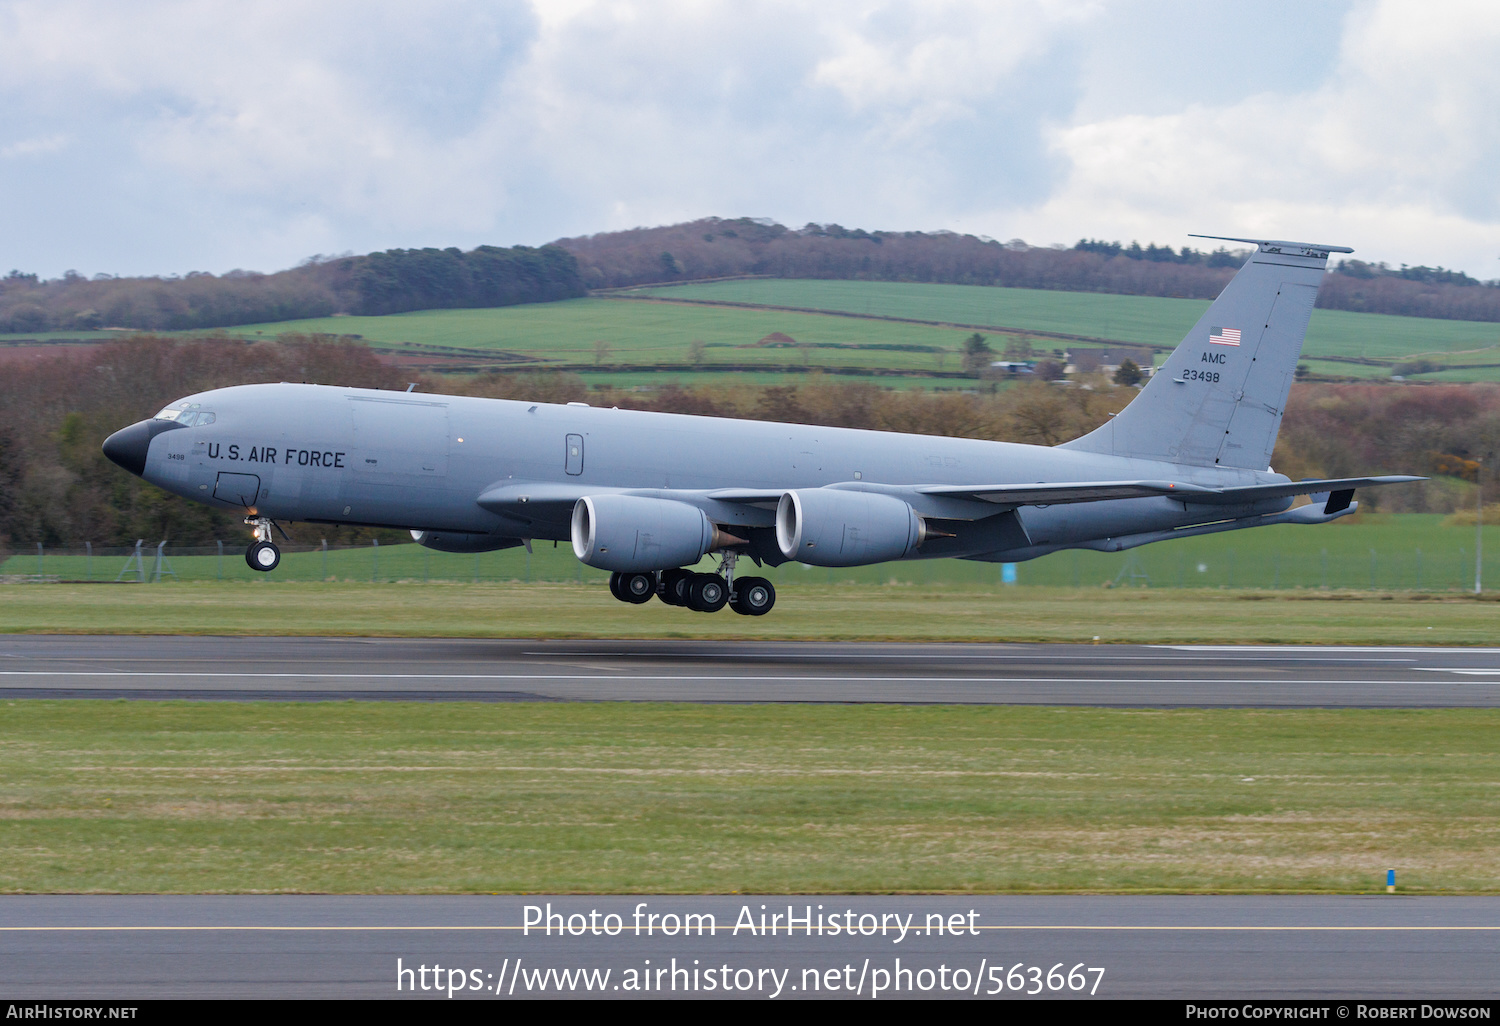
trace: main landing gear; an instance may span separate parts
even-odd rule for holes
[[[728,552],[723,555],[719,573],[696,573],[679,567],[655,572],[615,572],[610,576],[610,591],[618,599],[635,604],[647,602],[654,595],[667,605],[684,607],[701,612],[717,612],[726,606],[743,615],[760,616],[770,611],[775,603],[775,590],[770,581],[759,577],[734,578],[733,571],[738,553]]]
[[[279,564],[281,556],[280,550],[271,539],[271,528],[274,523],[267,517],[246,517],[244,523],[254,529],[255,540],[247,549],[245,555],[246,561],[250,568],[257,571],[266,572],[274,570]]]

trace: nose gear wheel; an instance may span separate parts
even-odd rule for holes
[[[251,569],[261,572],[270,572],[280,564],[281,552],[271,539],[271,530],[274,525],[286,537],[285,532],[268,517],[245,517],[245,524],[253,528],[255,540],[247,549],[245,555],[247,564]]]

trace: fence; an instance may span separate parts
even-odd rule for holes
[[[1073,549],[1015,565],[951,560],[918,560],[839,570],[793,565],[756,569],[743,560],[739,572],[764,575],[780,586],[799,583],[923,584],[989,587],[1020,585],[1209,588],[1472,591],[1475,577],[1475,529],[1442,526],[1440,517],[1412,515],[1344,527],[1278,527],[1160,543],[1113,555]],[[196,548],[143,542],[138,548],[46,548],[17,552],[0,563],[0,577],[13,581],[171,582],[176,581],[297,581],[604,582],[608,574],[577,562],[568,543],[537,542],[530,553],[521,548],[469,555],[437,552],[412,544],[357,547],[284,544],[282,564],[270,575],[253,571],[245,564],[243,541]],[[1500,559],[1500,528],[1486,528],[1484,549]],[[1487,559],[1484,577],[1500,587],[1500,569]]]

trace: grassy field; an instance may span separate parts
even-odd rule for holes
[[[1445,526],[1441,515],[1356,515],[1323,527],[1278,526],[1161,543],[1118,554],[1070,551],[1015,565],[1017,584],[1059,587],[1112,585],[1160,588],[1363,589],[1451,591],[1473,587],[1474,528]],[[413,544],[321,551],[289,551],[270,579],[249,569],[241,558],[246,539],[241,535],[220,559],[215,549],[167,549],[168,581],[466,581],[604,582],[607,574],[579,564],[568,545],[536,544],[532,555],[519,548],[475,555],[439,553]],[[925,560],[834,570],[790,564],[777,568],[739,569],[768,577],[780,588],[832,584],[951,586],[996,590],[1002,584],[1000,565],[957,560]],[[115,581],[130,562],[124,549],[88,556],[45,550],[39,563],[34,552],[17,554],[0,563],[0,574],[53,576],[70,581]],[[1500,582],[1500,528],[1486,528],[1488,579]],[[316,539],[315,528],[293,527],[294,535],[310,543]],[[154,573],[152,550],[146,549],[142,568],[149,579]]]
[[[770,279],[751,279],[637,290],[641,295],[758,304],[891,317],[1012,327],[1115,339],[1136,343],[1175,345],[1209,305],[1207,301],[1165,298],[936,284]],[[1322,356],[1363,357],[1394,360],[1420,354],[1455,362],[1500,364],[1500,324],[1392,316],[1319,309],[1312,314],[1304,354],[1313,359]],[[1500,374],[1500,366],[1487,371],[1490,381]],[[1450,355],[1477,349],[1468,355]]]
[[[916,374],[960,370],[960,345],[970,330],[879,318],[1001,327],[1164,346],[1174,346],[1209,304],[1196,300],[937,284],[775,279],[747,279],[644,289],[584,299],[492,309],[426,311],[378,317],[334,317],[239,326],[229,330],[238,337],[270,337],[289,332],[357,334],[373,345],[486,364],[590,367],[672,367],[675,378],[722,380],[725,366],[778,367],[807,365],[832,369],[878,368]],[[1309,329],[1304,360],[1318,374],[1387,378],[1393,362],[1421,356],[1458,367],[1422,376],[1445,380],[1494,380],[1500,377],[1500,324],[1316,310]],[[650,372],[602,369],[595,374],[614,383],[642,384],[662,381]],[[804,345],[786,348],[760,347],[756,343],[777,331]],[[1039,336],[1031,341],[1044,354],[1078,344]],[[690,304],[642,302],[628,296],[696,300]],[[752,304],[796,309],[768,310],[699,304]],[[1353,357],[1385,362],[1374,366],[1342,361]],[[74,333],[67,336],[109,338],[111,333]],[[703,343],[699,364],[690,347]]]
[[[478,352],[512,353],[531,361],[591,366],[597,362],[611,365],[690,364],[692,343],[704,343],[702,369],[711,371],[716,364],[780,366],[790,364],[829,367],[887,367],[922,371],[961,370],[959,352],[965,332],[955,329],[810,314],[588,298],[492,309],[426,311],[377,317],[338,317],[245,326],[233,329],[234,335],[276,335],[288,332],[327,332],[359,335],[375,346],[402,348],[449,347]],[[759,347],[755,344],[776,331],[809,345],[810,349]],[[935,353],[838,348],[861,345],[928,347],[948,354],[940,368]],[[600,361],[595,346],[601,341],[609,351]]]
[[[0,706],[0,892],[673,892],[1378,891],[1393,867],[1405,892],[1500,891],[1494,796],[1500,711],[1137,711],[995,707],[709,706],[635,704],[194,703],[18,701]]]
[[[781,588],[776,609],[764,618],[741,617],[726,610],[711,617],[653,602],[636,607],[614,601],[602,585],[543,583],[422,584],[208,582],[158,585],[0,585],[0,633],[155,634],[700,639],[1109,642],[1129,643],[1491,645],[1499,639],[1500,605],[1488,598],[1434,593],[1067,588],[885,587],[803,584]]]
[[[596,341],[609,347],[601,363],[612,365],[686,365],[693,341],[704,342],[700,374],[713,374],[714,365],[811,365],[832,368],[888,368],[912,372],[959,369],[958,351],[968,330],[877,319],[890,318],[995,326],[1166,346],[1175,344],[1209,304],[1196,300],[935,284],[751,279],[634,290],[629,295],[788,307],[854,317],[712,305],[649,303],[620,298],[595,298],[496,309],[429,311],[379,317],[341,317],[245,326],[232,333],[251,337],[301,331],[358,334],[377,346],[438,352],[446,348],[476,355],[510,353],[525,360],[591,367],[597,360]],[[1438,372],[1444,380],[1493,380],[1500,376],[1500,327],[1495,324],[1316,310],[1310,325],[1304,359],[1315,373],[1388,378],[1390,367],[1321,359],[1331,357],[1396,361],[1423,355],[1442,363],[1494,365]],[[777,331],[810,348],[759,348],[753,344]],[[950,355],[844,346],[930,346]],[[1037,336],[1032,343],[1041,352],[1066,348],[1073,343]]]

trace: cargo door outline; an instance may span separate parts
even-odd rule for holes
[[[214,498],[247,509],[254,506],[260,489],[260,479],[258,475],[223,472],[218,472],[214,490]]]
[[[577,476],[582,474],[584,466],[584,439],[582,434],[567,434],[565,442],[565,471],[568,475]]]

